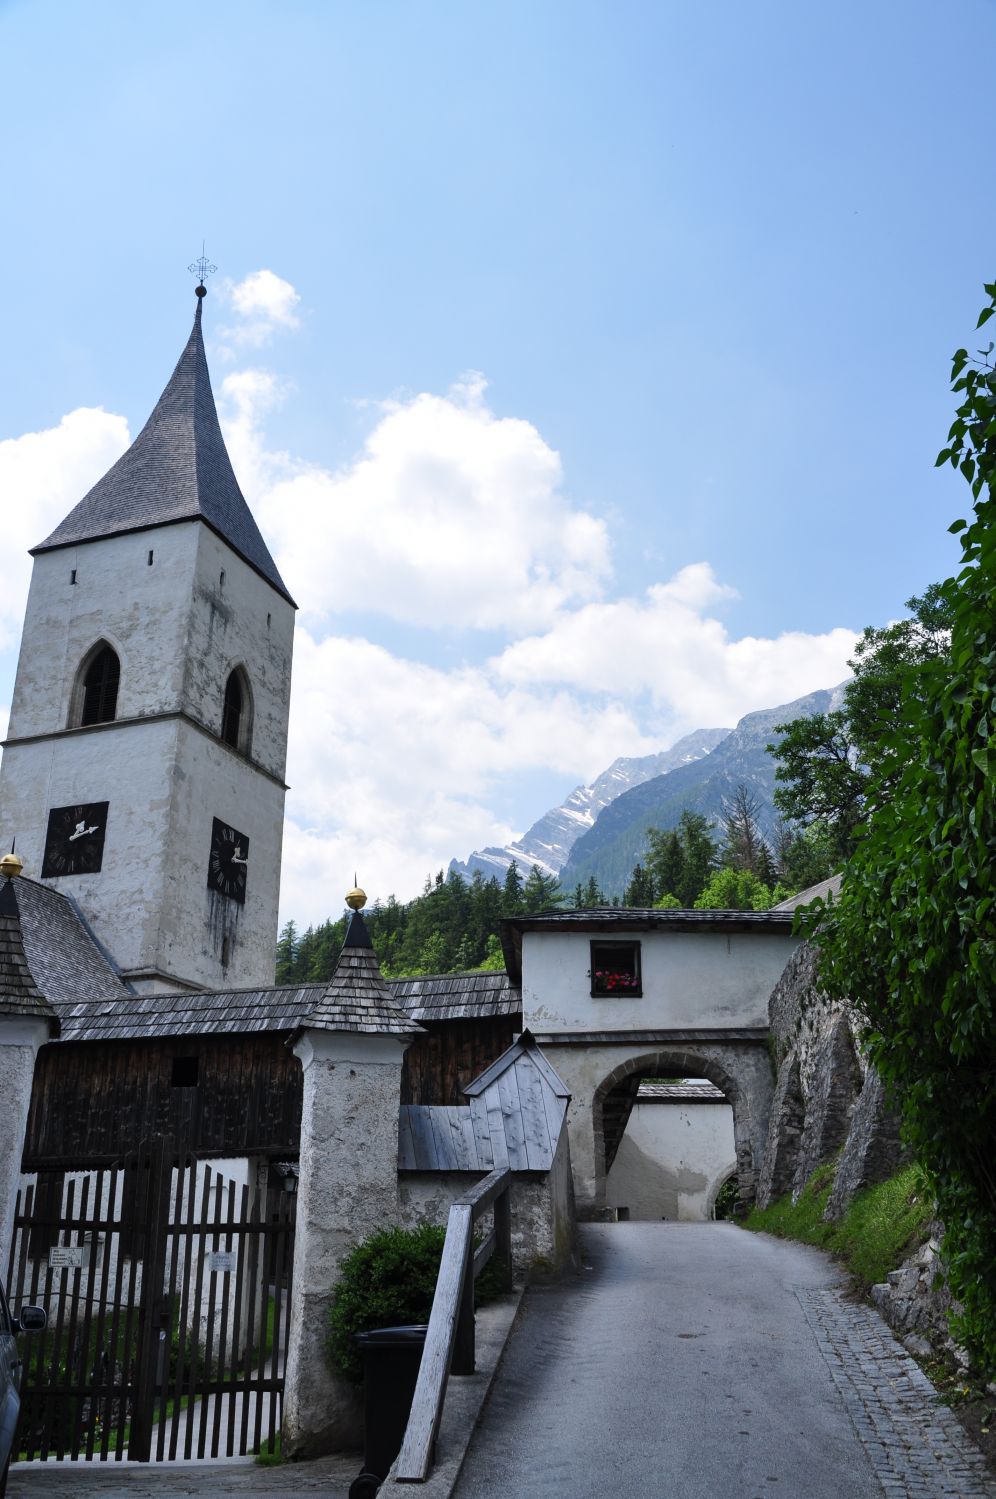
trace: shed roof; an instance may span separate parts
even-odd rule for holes
[[[203,299],[199,297],[192,331],[173,373],[154,410],[132,445],[44,541],[32,549],[34,554],[143,529],[190,520],[203,520],[293,605],[293,603],[239,487],[220,428],[203,343],[201,320]]]

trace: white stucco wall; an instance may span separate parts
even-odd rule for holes
[[[99,873],[50,880],[74,899],[128,976],[151,970],[205,987],[269,985],[273,982],[284,802],[284,785],[294,611],[286,601],[201,522],[169,526],[45,554],[35,559],[9,731],[0,774],[0,841],[15,838],[28,875],[40,878],[49,809],[78,802],[109,802],[103,861]],[[115,723],[66,731],[72,692],[80,661],[101,637],[115,646],[122,664]],[[249,862],[245,905],[210,893],[206,882],[212,823],[215,816],[249,838]],[[249,675],[253,700],[252,742],[247,757],[219,741],[224,691],[229,672],[241,664]],[[137,987],[163,987],[167,980],[153,975]],[[221,964],[227,936],[229,963]]]
[[[627,1207],[633,1220],[657,1220],[702,1221],[710,1218],[717,1190],[736,1167],[732,1108],[726,1104],[635,1103],[627,1127],[606,1181],[606,1206]]]
[[[590,992],[590,940],[609,940],[591,932],[524,932],[522,962],[524,1026],[538,1033],[643,1029],[767,1027],[767,999],[799,940],[789,934],[760,931],[733,933],[718,931],[620,931],[620,940],[640,940],[643,994],[593,997]]]

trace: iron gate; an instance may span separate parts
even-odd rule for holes
[[[19,1192],[8,1274],[12,1305],[41,1304],[48,1310],[47,1330],[23,1339],[22,1408],[16,1451],[19,1458],[173,1460],[273,1450],[279,1428],[291,1291],[295,1197],[267,1180],[240,1185],[193,1156],[178,1159],[161,1141],[113,1166],[40,1182]]]

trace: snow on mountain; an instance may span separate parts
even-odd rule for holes
[[[730,728],[700,729],[684,737],[668,750],[643,757],[618,759],[591,784],[576,787],[561,805],[548,811],[522,837],[501,848],[491,847],[473,852],[465,862],[452,859],[449,868],[468,878],[478,869],[488,878],[493,875],[501,882],[514,859],[525,876],[534,863],[547,875],[557,875],[566,862],[574,843],[591,829],[602,809],[626,792],[651,779],[703,758],[730,734]]]

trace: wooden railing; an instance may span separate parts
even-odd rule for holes
[[[508,1288],[511,1284],[511,1227],[509,1197],[511,1173],[507,1168],[496,1170],[455,1201],[450,1209],[445,1241],[412,1408],[394,1474],[398,1482],[424,1482],[429,1475],[449,1374],[473,1374],[475,1367],[474,1280],[493,1254],[498,1256]],[[473,1247],[474,1223],[493,1204],[494,1228],[475,1251]]]

